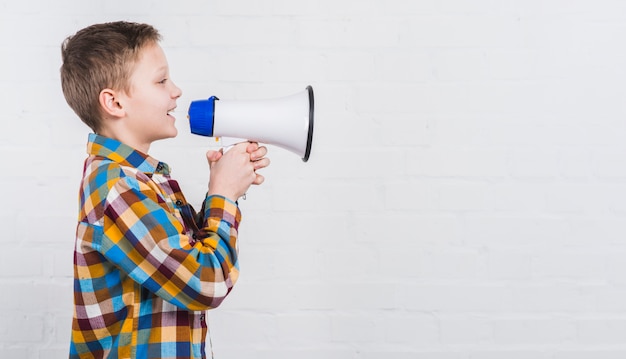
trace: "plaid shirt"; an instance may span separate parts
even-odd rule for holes
[[[206,197],[202,209],[198,215],[186,201],[177,182],[170,178],[168,166],[117,141],[90,133],[80,196],[80,210],[76,236],[74,263],[74,297],[75,305],[69,358],[205,358],[205,339],[207,332],[205,310],[217,307],[228,294],[238,277],[237,248],[237,230],[241,215],[236,204],[220,196]]]

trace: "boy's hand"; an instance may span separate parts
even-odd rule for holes
[[[255,143],[244,142],[234,146],[224,154],[222,150],[218,151],[208,151],[206,155],[210,166],[209,195],[221,195],[235,201],[246,193],[250,185],[254,184],[258,185],[264,182],[264,177],[254,171],[267,167],[269,164],[269,159],[264,157],[267,153],[267,149]]]

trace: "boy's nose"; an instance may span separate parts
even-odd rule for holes
[[[173,86],[174,86],[172,93],[172,98],[177,98],[181,97],[182,93],[182,91],[179,87],[174,84]]]

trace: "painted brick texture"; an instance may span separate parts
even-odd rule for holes
[[[0,104],[5,115],[0,124],[4,203],[0,208],[0,289],[0,358],[67,358],[72,307],[72,259],[78,187],[88,130],[65,104],[59,83],[60,45],[64,38],[88,24],[122,19],[149,22],[162,32],[173,79],[184,91],[177,110],[179,137],[153,144],[152,155],[169,163],[189,199],[198,206],[205,192],[208,171],[204,157],[208,140],[190,135],[185,116],[190,101],[215,95],[236,99],[267,98],[289,95],[312,85],[316,96],[315,142],[309,163],[270,145],[271,166],[263,171],[267,183],[251,189],[242,205],[240,281],[222,307],[208,314],[216,358],[441,359],[609,359],[626,357],[626,3],[621,1],[512,0],[440,1],[435,0],[199,1],[170,2],[113,0],[99,3],[72,0],[0,1]]]

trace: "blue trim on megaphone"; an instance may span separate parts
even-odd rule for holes
[[[211,96],[209,99],[192,101],[189,108],[188,115],[190,126],[190,131],[194,134],[211,137],[213,137],[214,125],[215,100],[220,100],[215,96]]]

